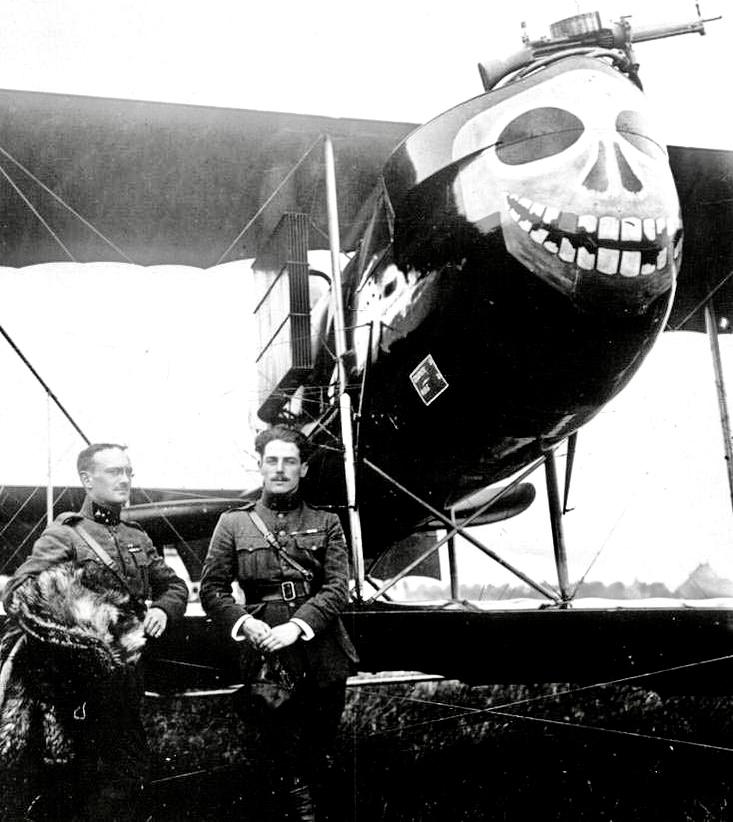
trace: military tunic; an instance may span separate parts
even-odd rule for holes
[[[12,597],[12,591],[28,577],[37,575],[46,569],[62,562],[71,561],[81,563],[102,561],[73,526],[79,522],[89,535],[101,545],[114,561],[117,574],[124,582],[135,599],[165,611],[170,621],[183,617],[188,599],[188,587],[165,563],[147,535],[137,524],[121,522],[107,525],[102,521],[108,509],[96,505],[87,497],[78,514],[63,513],[43,533],[34,545],[31,555],[17,570],[8,584],[4,598]]]
[[[307,784],[316,795],[318,807],[336,802],[334,787],[328,785],[327,765],[345,703],[345,682],[359,658],[338,615],[348,602],[348,560],[343,532],[336,514],[316,510],[301,502],[296,495],[278,503],[277,495],[266,496],[252,506],[284,551],[313,576],[310,582],[270,544],[251,519],[247,507],[224,513],[216,526],[204,565],[200,589],[202,605],[214,622],[228,634],[246,612],[273,626],[293,620],[307,624],[312,634],[277,652],[290,668],[300,665],[303,676],[288,704],[267,715],[249,712],[246,716],[248,727],[256,733],[258,748],[254,760],[267,771],[262,773],[263,785],[279,780],[272,790],[283,795],[296,786]],[[237,602],[232,593],[232,582],[236,580],[244,595],[244,605]]]
[[[294,618],[307,624],[314,633],[313,640],[298,643],[307,661],[309,679],[323,686],[347,678],[357,660],[357,655],[339,617],[348,600],[348,560],[343,532],[337,515],[314,509],[301,502],[292,507],[279,510],[269,507],[260,498],[253,507],[285,552],[314,575],[310,583],[272,547],[249,516],[248,507],[232,510],[222,515],[213,534],[203,569],[200,590],[202,606],[215,623],[228,633],[245,613],[249,613],[273,626]],[[235,601],[231,585],[236,579],[246,599],[243,605]]]

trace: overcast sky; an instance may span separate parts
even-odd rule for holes
[[[497,13],[496,2],[321,2],[242,3],[210,0],[206,3],[68,0],[0,0],[0,87],[419,122],[481,91],[475,63],[519,46],[521,19],[532,37],[543,35],[552,19],[599,7],[605,19],[631,13],[637,25],[695,18],[693,2],[605,2],[582,8],[576,2],[513,2]],[[0,270],[1,320],[91,437],[118,439],[130,444],[141,484],[238,487],[256,482],[251,455],[252,364],[240,317],[249,311],[246,268],[239,262],[206,274],[207,289],[198,270],[136,269],[121,266],[41,267],[20,271]],[[674,585],[700,561],[709,561],[733,578],[732,523],[707,343],[702,335],[666,336],[630,387],[581,435],[573,496],[574,512],[565,519],[574,577],[601,551],[589,578],[663,580]],[[709,24],[707,33],[637,46],[642,78],[670,143],[733,148],[727,87],[733,30],[730,19]],[[4,483],[44,481],[47,411],[44,397],[7,347],[0,346],[5,401],[0,409],[0,449]],[[483,533],[505,553],[521,552],[520,567],[551,579],[551,543],[540,477],[538,502],[527,516]],[[51,438],[56,481],[73,481],[71,466],[80,442],[57,412],[52,412]],[[484,558],[473,558],[464,565],[466,575],[494,582],[503,578]],[[720,14],[725,3],[702,2],[705,16]],[[725,339],[726,373],[733,392],[729,345]]]
[[[470,0],[373,0],[367,3],[346,3],[341,0],[282,0],[278,3],[209,0],[205,3],[177,0],[0,0],[0,87],[415,122],[421,122],[481,91],[476,63],[520,48],[520,22],[525,21],[531,38],[547,35],[551,21],[582,11],[599,10],[605,22],[629,14],[635,26],[695,19],[693,0],[608,0],[582,4],[573,0],[517,0],[510,3]],[[730,108],[721,84],[730,77],[728,56],[733,37],[733,25],[729,19],[709,24],[707,36],[689,35],[637,46],[637,56],[650,98],[657,102],[670,142],[729,143]],[[724,0],[700,0],[704,17],[714,17],[727,7]]]

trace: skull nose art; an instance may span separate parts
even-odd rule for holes
[[[616,159],[620,174],[621,182],[624,188],[633,193],[639,192],[643,187],[641,182],[631,168],[618,143],[614,143],[614,147]]]
[[[583,182],[583,186],[588,189],[604,193],[609,188],[608,163],[606,148],[603,143],[598,144],[598,156],[596,161]],[[614,142],[614,152],[621,184],[628,192],[637,193],[643,188],[642,183],[634,173],[624,155],[618,143]]]
[[[598,155],[596,161],[583,182],[583,186],[591,190],[602,192],[606,191],[609,183],[608,179],[606,163],[606,151],[603,143],[598,143]]]

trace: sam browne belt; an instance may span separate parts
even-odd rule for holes
[[[289,602],[299,598],[308,598],[310,594],[310,585],[305,582],[289,581],[268,583],[262,582],[257,582],[250,585],[245,585],[245,594],[248,604],[253,604],[257,602],[274,601],[282,601]]]

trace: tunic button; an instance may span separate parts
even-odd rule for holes
[[[285,530],[281,530],[278,532],[278,536],[283,537],[287,536],[286,535],[286,531]]]
[[[285,515],[283,512],[278,512],[277,517],[279,519],[284,519]]]

